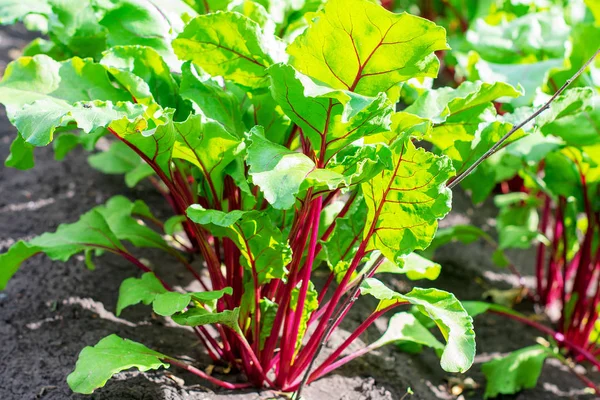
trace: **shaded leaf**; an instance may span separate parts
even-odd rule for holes
[[[207,118],[201,115],[190,115],[185,122],[169,122],[165,129],[171,129],[175,140],[173,146],[172,158],[185,160],[199,168],[205,179],[206,184],[205,191],[216,205],[222,196],[224,176],[225,170],[229,163],[233,161],[242,149],[241,140],[231,134],[218,122]]]
[[[415,344],[419,347],[425,346],[430,347],[441,353],[444,349],[444,344],[437,340],[426,327],[422,325],[419,321],[413,314],[406,312],[402,312],[394,315],[390,318],[387,328],[382,337],[369,346],[374,347],[380,347],[384,345],[393,343],[401,346],[408,343]]]
[[[185,62],[182,67],[182,75],[180,87],[180,93],[183,98],[191,101],[195,111],[219,122],[233,135],[241,135],[244,130],[240,110],[240,105],[235,95],[225,90],[215,81],[207,77],[203,77],[190,62]]]
[[[0,290],[4,290],[11,277],[15,274],[22,263],[31,257],[40,252],[39,248],[31,245],[23,241],[19,241],[11,246],[7,252],[0,255]]]
[[[199,307],[194,307],[185,312],[173,315],[172,318],[177,324],[188,326],[197,326],[211,324],[220,324],[228,326],[235,331],[239,331],[238,319],[239,317],[239,307],[232,310],[226,310],[222,312],[211,312]]]
[[[287,271],[285,267],[291,260],[291,250],[287,241],[281,232],[272,222],[267,214],[256,211],[245,212],[237,210],[227,213],[216,210],[207,210],[198,205],[194,205],[187,209],[187,215],[191,220],[204,226],[213,234],[219,237],[229,237],[241,252],[240,261],[245,268],[256,273],[260,285],[276,278],[284,278]]]
[[[17,135],[17,136],[13,141],[10,147],[10,151],[8,156],[5,162],[5,166],[15,168],[22,170],[26,170],[32,168],[34,165],[34,156],[33,152],[34,146],[28,143],[23,139],[21,135]]]
[[[482,371],[486,377],[487,381],[484,398],[494,398],[501,394],[513,394],[525,389],[535,388],[542,369],[545,359],[554,355],[552,351],[545,347],[540,345],[534,345],[513,352],[505,357],[492,360],[482,364]]]
[[[115,46],[104,52],[100,63],[105,66],[113,77],[134,96],[135,101],[147,105],[154,101],[164,108],[169,107],[175,108],[178,104],[178,88],[169,68],[158,52],[149,47],[139,46]]]

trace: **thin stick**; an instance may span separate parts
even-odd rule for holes
[[[300,397],[303,387],[306,383],[310,375],[310,372],[320,352],[325,344],[328,340],[330,335],[337,326],[340,319],[344,317],[347,311],[357,299],[360,293],[360,288],[363,281],[374,273],[381,263],[376,262],[370,269],[370,270],[363,274],[351,293],[349,295],[342,304],[338,313],[331,317],[328,321],[326,329],[321,341],[312,357],[308,366],[293,398],[296,400],[300,399]]]
[[[293,398],[295,400],[299,400],[301,395],[302,390],[308,379],[312,368],[318,356],[331,334],[335,328],[337,320],[341,317],[345,310],[355,301],[360,288],[360,284],[355,287],[355,288],[352,294],[346,298],[339,311],[336,315],[331,317],[328,321],[324,336],[313,355],[309,364]],[[365,277],[364,274],[361,278],[361,284]]]
[[[451,190],[463,180],[485,160],[498,151],[504,142],[517,131],[540,115],[544,111],[549,108],[550,104],[575,80],[580,76],[583,72],[593,61],[598,54],[600,54],[600,47],[589,60],[570,78],[566,81],[544,105],[523,121],[514,127],[497,142],[484,154],[478,159],[468,168],[464,172],[459,175],[446,186]]]

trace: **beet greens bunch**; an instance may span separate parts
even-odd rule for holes
[[[600,184],[600,103],[599,90],[600,18],[597,1],[572,2],[489,2],[437,0],[411,2],[424,16],[446,27],[452,51],[446,53],[440,75],[456,82],[457,89],[442,87],[417,93],[414,101],[405,111],[434,120],[434,126],[430,141],[434,152],[450,157],[459,177],[448,184],[451,188],[458,183],[468,191],[474,203],[480,203],[493,195],[500,214],[494,219],[498,240],[478,227],[458,225],[439,230],[425,255],[431,258],[436,247],[454,241],[470,243],[481,238],[495,249],[491,259],[497,266],[510,268],[520,282],[520,287],[494,293],[493,301],[511,307],[525,297],[535,301],[549,316],[547,323],[539,323],[539,315],[527,316],[497,304],[463,303],[473,317],[484,311],[500,314],[536,328],[550,339],[548,344],[530,346],[481,365],[487,381],[485,396],[490,398],[535,387],[546,357],[554,357],[573,370],[587,386],[600,394],[600,385],[572,367],[580,362],[594,369],[600,368]],[[480,132],[478,137],[468,141],[469,126],[459,125],[452,129],[436,126],[435,119],[456,120],[458,108],[448,101],[450,96],[471,96],[481,79],[486,82],[485,92],[494,99],[500,118],[493,112],[494,124],[526,122],[510,139],[521,139],[502,146],[472,172],[469,149],[479,147],[485,151],[500,141],[488,133],[490,126],[479,125],[483,118],[472,118],[471,130]],[[507,256],[506,249],[532,249],[532,288],[527,288],[525,279]],[[507,83],[522,90],[521,97],[498,92],[499,87]]]
[[[488,144],[511,126],[489,121],[493,99],[520,94],[508,85],[485,86],[479,83],[439,99],[439,108],[425,102],[403,112],[395,112],[403,88],[413,91],[406,82],[436,76],[440,64],[434,52],[448,49],[445,30],[429,21],[407,14],[394,14],[367,0],[310,1],[305,3],[256,1],[143,2],[138,0],[38,2],[35,9],[2,8],[0,22],[23,20],[27,26],[46,32],[49,39],[37,39],[25,49],[25,55],[9,65],[0,84],[0,100],[19,132],[6,165],[23,169],[34,166],[33,148],[53,143],[58,159],[79,144],[92,151],[101,137],[110,147],[89,157],[91,165],[106,173],[123,174],[129,187],[147,179],[171,205],[175,215],[166,221],[158,220],[145,203],[118,196],[84,214],[77,222],[15,245],[0,257],[0,284],[2,288],[25,260],[39,253],[62,262],[81,252],[92,269],[95,256],[108,252],[122,256],[144,273],[123,281],[116,311],[140,303],[152,306],[152,311],[194,331],[214,362],[227,364],[245,374],[248,383],[228,383],[180,360],[114,334],[83,350],[68,383],[75,392],[91,393],[119,371],[135,367],[143,371],[172,366],[183,368],[229,390],[253,385],[293,392],[358,356],[389,343],[411,341],[436,348],[445,371],[464,372],[473,362],[475,346],[472,319],[453,295],[441,290],[416,288],[403,295],[375,278],[381,272],[405,274],[411,279],[436,278],[440,267],[414,252],[427,248],[441,220],[451,208],[451,192],[445,185],[455,174],[456,160],[418,148],[414,142],[436,138],[436,132],[462,127],[463,146],[448,150],[471,154],[460,166],[473,162]],[[187,292],[174,288],[136,255],[143,247],[164,250],[198,281],[199,292]],[[322,361],[315,361],[322,346],[360,296],[373,297],[379,303],[346,340]],[[414,313],[395,313],[381,339],[354,353],[344,352],[377,318],[404,305],[414,305]],[[419,313],[436,324],[447,343],[442,344],[423,327]],[[470,128],[474,116],[487,124],[485,140],[467,145],[482,134]],[[325,282],[313,280],[318,268],[329,270]],[[198,254],[204,260],[201,271],[191,260]]]

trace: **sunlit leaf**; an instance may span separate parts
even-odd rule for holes
[[[369,181],[361,185],[369,211],[366,224],[365,235],[370,237],[369,248],[379,250],[388,259],[394,262],[416,250],[426,248],[433,238],[437,227],[437,221],[450,211],[451,193],[444,185],[454,172],[448,158],[436,156],[422,149],[417,149],[412,142],[406,138],[399,138],[391,145],[394,166],[392,170],[386,170]]]
[[[143,372],[163,367],[167,369],[170,365],[162,360],[167,357],[159,352],[154,351],[139,343],[127,339],[123,339],[114,334],[101,339],[95,346],[85,347],[80,354],[75,369],[67,378],[68,385],[75,393],[90,394],[96,389],[104,386],[109,379],[118,372],[132,368],[136,368]]]
[[[433,52],[448,49],[444,29],[427,20],[407,14],[392,14],[377,4],[364,0],[331,0],[326,3],[323,9],[312,18],[306,31],[298,37],[287,50],[291,56],[291,65],[301,72],[334,88],[352,91],[368,96],[376,96],[399,83],[414,77],[436,76],[439,63]]]
[[[283,44],[272,35],[263,33],[257,23],[239,13],[233,12],[224,12],[199,16],[191,21],[173,43],[174,50],[180,59],[192,61],[213,76],[222,76],[237,83],[250,88],[266,87],[268,83],[266,69],[275,62],[284,60],[282,49]]]
[[[441,356],[441,367],[448,372],[463,372],[470,368],[473,362],[475,354],[475,336],[472,319],[467,313],[459,301],[450,293],[435,289],[425,289],[415,288],[410,292],[404,295],[396,292],[388,288],[382,283],[376,279],[368,278],[361,284],[361,293],[365,295],[371,295],[380,301],[377,309],[382,309],[391,305],[399,303],[409,303],[415,305],[421,313],[433,320],[446,340],[446,345]]]

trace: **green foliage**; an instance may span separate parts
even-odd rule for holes
[[[227,213],[215,210],[207,210],[198,205],[188,208],[188,217],[193,221],[204,226],[216,236],[229,238],[236,244],[241,254],[240,261],[244,267],[256,275],[259,283],[265,283],[274,278],[285,278],[285,266],[291,261],[291,249],[281,233],[273,224],[268,215],[262,214],[256,211],[242,212],[238,210]]]
[[[123,339],[114,334],[101,339],[95,346],[85,347],[80,354],[75,369],[67,378],[68,385],[75,393],[90,394],[96,389],[102,387],[114,374],[134,367],[142,371],[157,369],[161,367],[168,368],[169,364],[163,361],[166,356],[158,352],[151,350],[139,343],[127,339]]]
[[[397,303],[409,303],[415,305],[422,314],[433,320],[446,340],[446,345],[441,356],[441,367],[448,372],[462,372],[470,368],[474,360],[475,352],[475,334],[473,330],[473,320],[467,313],[459,301],[450,293],[435,289],[424,289],[416,288],[405,295],[395,292],[376,279],[370,278],[363,282],[361,289],[362,295],[371,295],[380,301],[377,309],[382,309]],[[401,334],[394,331],[387,333],[388,337]],[[406,336],[401,340],[409,340]],[[404,329],[400,325],[397,329]]]
[[[333,88],[350,91],[366,96],[376,96],[382,92],[387,92],[399,83],[415,77],[435,76],[440,63],[432,52],[447,49],[445,34],[443,29],[428,21],[406,14],[395,15],[372,3],[359,0],[333,0],[327,2],[324,7],[309,23],[309,27],[288,49],[291,65],[299,71]]]
[[[273,35],[263,32],[257,23],[238,13],[228,12],[209,14],[200,16],[191,21],[173,43],[176,54],[181,59],[190,60],[194,63],[213,76],[221,76],[238,84],[251,88],[257,88],[266,87],[268,83],[266,69],[274,63],[285,60],[284,44]]]
[[[387,329],[382,336],[374,343],[382,343],[386,344],[393,343],[397,345],[400,349],[412,351],[420,351],[423,346],[433,348],[441,354],[444,349],[444,344],[437,340],[433,334],[412,314],[408,312],[402,312],[394,315],[390,318]]]
[[[539,345],[534,345],[515,351],[504,357],[495,359],[487,362],[482,365],[482,371],[486,377],[487,383],[484,398],[494,398],[502,394],[513,394],[525,389],[535,388],[546,358],[554,356],[554,353],[546,347]]]
[[[53,233],[17,243],[0,257],[1,289],[24,261],[40,251],[56,261],[84,252],[89,267],[93,255],[108,251],[123,256],[145,273],[122,282],[116,312],[136,304],[152,305],[154,313],[193,328],[215,363],[223,361],[244,372],[255,386],[292,390],[325,339],[327,322],[345,316],[344,297],[363,278],[361,291],[381,301],[374,313],[408,302],[438,327],[446,343],[439,342],[413,313],[395,314],[382,338],[368,345],[369,349],[393,343],[414,348],[431,347],[440,354],[442,369],[462,373],[472,365],[476,346],[472,320],[455,296],[441,290],[416,288],[407,294],[396,293],[370,276],[377,273],[398,274],[411,280],[436,279],[442,267],[432,259],[433,249],[452,240],[494,242],[484,231],[462,226],[440,231],[436,239],[437,224],[451,209],[452,194],[447,185],[456,173],[466,169],[530,110],[537,88],[548,91],[547,78],[560,76],[589,54],[589,47],[563,55],[567,40],[582,40],[568,19],[552,10],[525,15],[520,6],[511,6],[508,20],[498,15],[473,23],[466,35],[478,40],[461,41],[450,21],[440,21],[449,28],[407,13],[395,14],[368,0],[249,1],[187,0],[142,2],[135,0],[35,1],[26,8],[11,0],[0,0],[0,24],[21,21],[48,34],[27,46],[25,55],[9,65],[0,84],[0,99],[18,132],[5,165],[21,169],[33,167],[33,148],[53,144],[57,160],[79,145],[92,152],[88,162],[103,173],[124,175],[127,186],[151,183],[174,210],[163,223],[144,203],[116,196]],[[516,173],[523,162],[530,168],[545,159],[548,175],[528,183],[578,200],[575,163],[589,169],[590,190],[597,189],[594,91],[579,88],[564,94],[536,124],[517,133],[503,152],[511,157],[484,164],[476,177],[464,183],[482,201],[498,181]],[[133,367],[145,370],[166,367],[167,356],[111,335],[83,351],[69,383],[75,392],[92,393],[116,372]],[[535,238],[535,195],[528,200],[503,203],[507,210],[499,219],[500,238],[497,260],[504,262],[503,248],[524,246]],[[166,251],[197,279],[205,291],[176,291],[137,257],[142,248]],[[444,63],[468,78],[461,86],[429,89],[431,78],[437,77],[442,51],[447,55]],[[328,286],[318,291],[311,278],[322,262],[329,267]],[[468,21],[500,12],[484,5],[469,6]],[[228,389],[238,386],[189,370]],[[458,51],[449,52],[448,31]],[[569,146],[588,147],[572,156]],[[538,30],[545,41],[528,40]],[[536,73],[522,82],[523,70]],[[317,367],[322,372],[336,359]]]
[[[394,169],[384,171],[361,185],[368,209],[365,234],[370,237],[369,248],[380,250],[385,257],[394,262],[415,250],[424,249],[431,243],[437,227],[437,220],[445,216],[450,211],[451,191],[445,188],[445,182],[455,173],[448,158],[436,156],[422,149],[417,149],[409,138],[401,137],[392,142],[391,147],[393,154]]]

